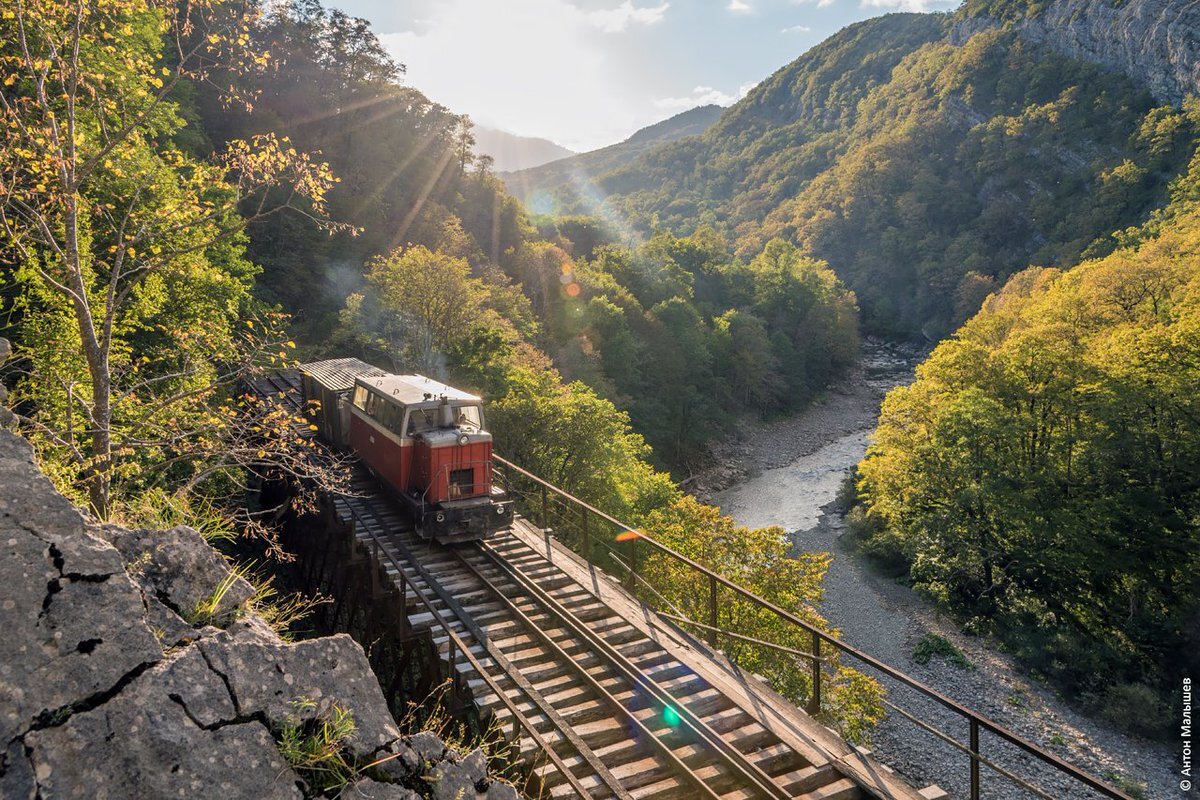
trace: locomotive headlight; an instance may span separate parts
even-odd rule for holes
[[[469,435],[466,433],[461,433],[458,437],[457,441],[459,445],[465,446],[469,441]]]
[[[497,505],[496,508],[496,514],[502,516],[505,512],[505,507],[501,505]]]
[[[445,522],[445,514],[441,512],[438,512],[435,517],[436,521],[439,523]]]

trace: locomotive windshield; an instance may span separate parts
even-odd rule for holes
[[[473,405],[471,406],[464,406],[457,409],[457,425],[462,428],[470,430],[481,430],[482,426],[480,408]]]
[[[411,409],[405,435],[410,436],[436,429],[440,426],[440,419],[439,408],[427,408],[423,409]],[[476,405],[454,407],[453,414],[454,424],[466,430],[478,431],[482,429],[482,424],[480,408]]]

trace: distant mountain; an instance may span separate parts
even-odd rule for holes
[[[493,168],[496,172],[505,172],[530,168],[575,155],[574,152],[551,141],[540,138],[519,136],[502,130],[476,126],[473,130],[476,143],[474,149],[476,155],[488,155],[494,159]]]
[[[717,105],[705,105],[684,112],[639,130],[622,142],[597,150],[528,169],[510,172],[501,175],[511,193],[531,204],[536,212],[540,210],[535,199],[539,193],[554,192],[575,182],[581,177],[598,176],[623,166],[654,147],[703,133],[716,123],[725,109]]]
[[[1139,223],[1164,199],[1167,184],[1184,169],[1200,124],[1200,114],[1178,106],[1179,97],[1200,88],[1200,21],[1195,0],[1048,0],[972,0],[954,14],[889,14],[847,27],[764,80],[701,135],[651,145],[619,167],[603,159],[604,150],[505,177],[511,192],[525,198],[532,209],[614,216],[645,234],[659,228],[685,235],[705,223],[727,238],[744,260],[754,257],[771,238],[783,237],[826,262],[857,294],[867,329],[889,335],[941,337],[977,310],[984,297],[1012,274],[1032,264],[1066,267],[1110,251],[1118,241],[1111,233]]]

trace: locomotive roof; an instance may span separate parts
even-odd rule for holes
[[[383,370],[356,358],[343,358],[319,361],[300,365],[300,370],[311,377],[327,389],[334,391],[344,391],[352,388],[357,377],[383,376],[388,374]]]
[[[406,405],[435,404],[444,396],[452,401],[464,401],[477,403],[481,401],[480,397],[454,388],[438,381],[419,375],[394,375],[385,373],[381,375],[359,376],[358,383],[377,391]]]

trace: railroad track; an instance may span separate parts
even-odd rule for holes
[[[867,796],[819,752],[785,743],[720,689],[699,675],[660,644],[514,534],[503,534],[483,543],[446,548],[418,538],[395,502],[381,494],[368,474],[359,471],[352,482],[352,494],[335,500],[340,515],[354,519],[359,540],[381,547],[385,567],[397,582],[402,568],[407,583],[422,594],[426,608],[413,608],[412,624],[429,624],[443,658],[456,646],[468,648],[472,657],[457,665],[482,711],[489,711],[501,726],[536,730],[538,737],[521,736],[522,749],[552,797],[584,795],[595,798],[808,798],[812,800],[848,800]],[[554,751],[548,759],[541,748]]]

